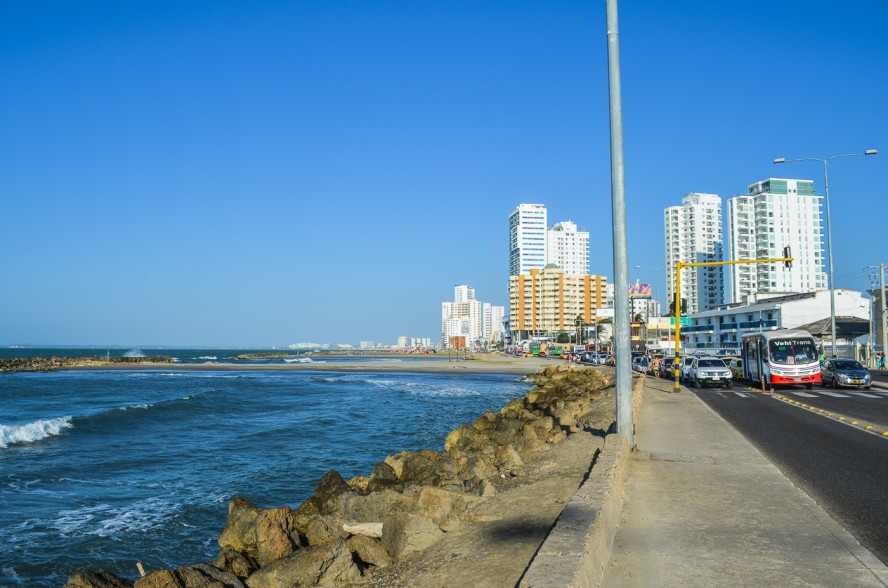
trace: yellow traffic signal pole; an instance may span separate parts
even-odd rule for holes
[[[680,323],[681,313],[680,283],[681,269],[687,267],[713,266],[747,264],[756,263],[766,263],[783,262],[787,267],[791,267],[793,259],[790,255],[790,251],[787,246],[784,250],[786,257],[780,258],[710,262],[685,263],[680,261],[676,262],[676,272],[674,300],[675,332],[675,361],[673,365],[674,386],[673,393],[680,393],[680,371],[681,367],[680,346],[680,337],[681,327]]]

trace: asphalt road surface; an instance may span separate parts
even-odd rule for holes
[[[816,408],[804,408],[734,383],[733,389],[698,389],[692,391],[739,431],[797,485],[816,501],[863,545],[888,564],[888,438],[879,433],[888,430],[888,390],[840,390],[815,388],[809,391],[801,387],[776,391],[781,397]],[[857,419],[860,424],[853,427],[836,419],[838,415],[846,416],[845,423]],[[871,433],[861,429],[867,424],[874,426]],[[832,417],[824,416],[831,411]]]

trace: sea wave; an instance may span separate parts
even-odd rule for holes
[[[60,418],[41,420],[22,425],[0,425],[0,448],[6,449],[10,444],[19,444],[32,443],[46,438],[52,436],[58,435],[64,430],[73,427],[71,420],[71,416],[60,417]]]
[[[219,358],[216,356],[200,356],[195,359],[208,360],[216,360]]]
[[[299,358],[284,358],[284,362],[289,363],[314,363],[314,359],[307,357],[301,357]]]
[[[141,349],[136,348],[129,351],[123,354],[123,357],[135,358],[136,357],[146,357]]]

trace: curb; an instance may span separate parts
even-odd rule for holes
[[[626,482],[628,475],[630,449],[626,437],[621,434],[611,434],[606,436],[603,448],[598,454],[589,476],[563,510],[551,531],[537,552],[519,583],[522,588],[586,587],[599,586],[603,578],[605,567],[610,560],[611,550],[621,515]],[[637,421],[644,388],[644,379],[640,378],[633,383],[633,424]]]

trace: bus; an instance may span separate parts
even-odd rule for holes
[[[744,377],[755,382],[763,381],[767,385],[773,386],[784,385],[803,385],[810,390],[815,383],[821,383],[821,373],[817,350],[813,337],[806,330],[784,329],[743,335],[741,341],[741,357]]]

